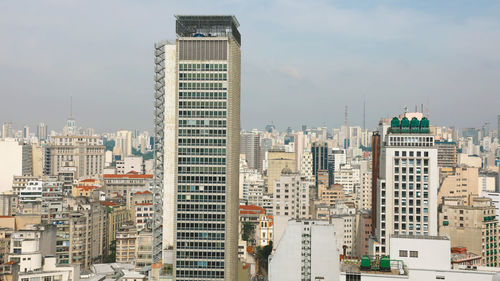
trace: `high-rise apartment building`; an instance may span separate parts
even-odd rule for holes
[[[260,138],[259,134],[253,133],[241,133],[240,153],[246,155],[246,159],[249,167],[253,169],[258,169],[260,172],[262,169],[262,162],[260,158]]]
[[[37,127],[37,136],[39,140],[46,140],[48,137],[48,128],[46,124],[44,123],[39,123]]]
[[[435,146],[434,139],[429,130],[429,121],[420,113],[406,113],[399,118],[394,117],[391,122],[391,126],[387,131],[380,153],[380,164],[377,185],[377,200],[372,209],[376,209],[377,216],[375,230],[376,241],[372,245],[371,249],[375,255],[387,254],[389,250],[389,236],[394,235],[437,235],[437,193],[439,185],[439,174],[437,162],[437,150]]]
[[[12,122],[4,122],[2,125],[2,133],[1,137],[5,139],[6,138],[13,138],[14,136],[12,125]]]
[[[153,251],[155,261],[161,258],[158,253],[164,251],[164,263],[173,264],[173,280],[237,280],[239,158],[240,148],[240,95],[241,41],[238,29],[239,24],[234,16],[181,16],[176,16],[177,41],[155,44],[155,167]]]
[[[438,150],[438,164],[439,168],[454,168],[457,164],[457,159],[456,144],[455,142],[443,141],[436,141],[436,143],[435,144]]]
[[[118,148],[120,153],[121,159],[124,159],[124,157],[132,155],[132,132],[130,131],[125,130],[121,130],[117,132],[116,142],[115,147],[117,147]]]

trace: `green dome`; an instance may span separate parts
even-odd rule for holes
[[[410,123],[407,117],[404,117],[401,121],[401,127],[410,127]]]
[[[394,117],[391,121],[391,127],[398,127],[399,129],[400,125],[400,122],[398,118],[396,117]]]
[[[401,132],[404,133],[409,133],[410,131],[410,120],[409,122],[408,118],[404,117],[401,121]]]
[[[427,127],[428,129],[429,125],[429,120],[425,117],[424,116],[421,120],[420,125],[422,128]]]
[[[413,118],[412,118],[410,123],[411,125],[411,132],[414,133],[418,133],[420,129],[420,124],[419,120],[415,117]]]

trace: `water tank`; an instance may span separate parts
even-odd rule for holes
[[[429,125],[429,120],[425,117],[423,117],[420,122],[420,126],[422,134],[423,133],[428,133],[430,132]]]
[[[361,264],[360,269],[363,270],[370,270],[371,266],[371,262],[370,258],[366,255],[364,255],[361,259]]]
[[[391,271],[390,261],[389,257],[385,256],[380,259],[380,271]]]
[[[400,122],[398,118],[396,117],[394,117],[391,121],[391,132],[398,133],[400,132]]]

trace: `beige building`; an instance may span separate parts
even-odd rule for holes
[[[102,174],[104,166],[105,147],[101,138],[92,136],[52,136],[50,141],[46,148],[47,152],[45,165],[47,172],[51,175],[56,175],[66,167],[75,167],[75,178],[84,177],[89,177]]]
[[[495,208],[492,204],[490,198],[468,197],[463,198],[453,197],[444,197],[442,208],[439,214],[439,235],[449,237],[451,242],[451,247],[465,247],[471,252],[482,256],[481,263],[484,266],[497,267],[499,262],[499,239],[498,222],[495,216]]]
[[[274,184],[275,180],[277,180],[281,175],[282,170],[288,167],[292,172],[296,172],[295,153],[293,152],[287,152],[280,150],[273,149],[268,151],[267,156],[268,163],[267,176],[268,193],[273,194]]]
[[[109,251],[112,242],[117,239],[117,233],[123,224],[130,220],[130,213],[126,206],[117,204],[113,202],[104,201],[100,203],[103,204],[106,209],[107,213],[107,229],[106,233],[107,237],[106,242],[106,249]]]
[[[120,262],[126,263],[130,262],[135,261],[137,231],[134,225],[123,225],[117,233],[116,236],[116,262],[122,263]]]
[[[274,181],[273,213],[274,216],[283,216],[296,219],[305,219],[310,218],[309,205],[309,190],[311,185],[314,185],[314,182],[308,181],[298,173],[292,172],[291,168],[284,168],[279,178]]]
[[[122,175],[112,174],[106,174],[103,176],[104,184],[104,189],[106,198],[112,198],[117,196],[125,198],[127,208],[131,209],[133,204],[132,205],[132,201],[133,195],[137,192],[143,192],[148,190],[149,185],[152,181],[153,175],[144,175],[132,173]]]
[[[143,267],[151,265],[153,262],[152,254],[153,238],[151,229],[146,228],[138,233],[136,240],[136,250],[135,255],[136,259],[135,266],[136,271],[140,271]]]
[[[441,202],[442,198],[446,196],[461,196],[466,197],[470,195],[477,196],[481,195],[481,190],[478,184],[478,168],[474,167],[461,166],[455,168],[453,173],[444,177],[444,178],[441,182],[440,188],[438,194],[438,203]]]

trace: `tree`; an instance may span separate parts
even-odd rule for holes
[[[263,267],[267,269],[268,263],[268,258],[271,253],[273,248],[273,245],[272,240],[269,244],[263,247],[258,247],[257,250],[257,257]]]
[[[243,227],[242,240],[246,241],[248,242],[253,236],[254,228],[254,224],[253,224],[249,222],[243,222]]]
[[[116,256],[116,240],[113,240],[110,245],[109,251],[109,255],[105,257],[104,262],[107,263],[111,263],[115,262]]]

